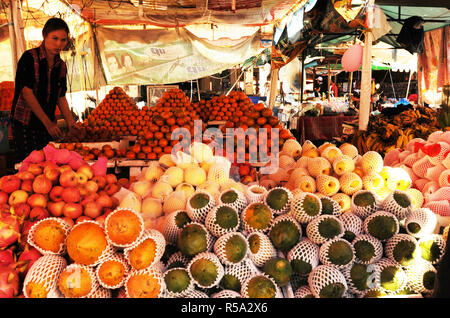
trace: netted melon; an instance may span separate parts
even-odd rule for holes
[[[421,258],[426,261],[432,264],[436,264],[440,262],[445,253],[446,241],[444,241],[443,236],[439,234],[429,234],[424,236],[419,239],[418,243],[421,253]]]
[[[353,261],[355,257],[355,252],[353,247],[347,240],[337,238],[326,242],[320,247],[319,255],[321,263],[325,265],[335,266],[336,267],[342,269],[350,265]]]
[[[383,211],[379,211],[372,214],[364,220],[363,226],[366,233],[371,235],[383,242],[388,240],[399,232],[399,223],[396,217],[391,213]]]
[[[293,198],[291,204],[291,213],[298,222],[304,224],[308,223],[318,216],[319,216],[322,210],[322,204],[320,199],[315,195],[311,193],[300,193]]]
[[[344,275],[336,268],[332,266],[324,265],[320,265],[314,269],[309,276],[308,281],[311,291],[316,298],[342,298],[348,287]]]
[[[301,226],[297,222],[293,216],[289,215],[281,215],[274,220],[271,227],[268,235],[271,241],[275,248],[283,252],[286,252],[296,245],[301,237],[302,233]]]
[[[278,287],[274,279],[264,274],[260,274],[252,277],[247,280],[242,287],[241,293],[244,298],[275,298],[280,297],[280,292]]]
[[[415,238],[407,234],[396,234],[386,242],[385,249],[386,256],[390,259],[394,261],[398,264],[404,266],[408,266],[415,262],[418,256],[419,251],[417,242]]]
[[[310,222],[307,226],[306,231],[308,238],[317,244],[322,244],[329,240],[342,237],[345,233],[344,230],[344,226],[341,220],[334,216],[328,215],[321,215],[316,218]]]
[[[355,261],[358,263],[368,265],[376,262],[382,258],[383,254],[383,247],[382,242],[370,235],[366,234],[360,234],[353,240],[352,244],[354,248],[355,252]]]
[[[319,246],[307,238],[303,238],[300,242],[289,251],[287,257],[288,261],[290,262],[294,273],[301,275],[309,275],[311,271],[319,265],[319,253],[320,249]]]
[[[363,220],[373,213],[379,209],[380,203],[377,196],[374,192],[367,190],[360,190],[353,194],[351,202],[351,210],[355,215],[359,216]]]
[[[218,257],[214,253],[206,252],[202,252],[204,253],[197,254],[191,261],[188,266],[188,271],[194,282],[198,286],[202,288],[210,288],[217,285],[223,277],[224,271],[223,267]]]
[[[264,265],[264,273],[265,273],[274,279],[278,286],[284,286],[288,284],[290,280],[292,273],[292,269],[290,263],[285,258],[276,257],[268,260]]]
[[[185,226],[180,232],[178,236],[177,242],[177,246],[180,251],[185,255],[191,257],[202,252],[205,252],[208,248],[208,236],[209,234],[207,230],[202,224],[198,223],[190,223]]]

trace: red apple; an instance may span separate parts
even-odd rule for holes
[[[44,173],[45,175],[45,172],[52,169],[57,169],[58,171],[60,167],[55,163],[52,161],[47,161],[43,163],[43,167]]]
[[[49,212],[44,208],[40,207],[35,207],[30,210],[29,218],[32,220],[41,220],[50,216]]]
[[[17,177],[24,181],[25,180],[33,180],[35,177],[35,175],[29,171],[21,171],[16,174]]]
[[[21,204],[14,205],[12,209],[13,209],[14,215],[15,215],[23,219],[27,219],[29,216],[31,209],[30,205],[29,205],[26,203],[19,203]]]
[[[69,203],[76,203],[80,201],[81,199],[81,195],[80,190],[76,187],[65,187],[63,191],[61,197],[64,202]]]
[[[57,217],[59,217],[63,215],[63,208],[66,203],[63,201],[59,201],[57,202],[49,202],[48,205],[48,210],[52,216]]]
[[[81,216],[77,218],[76,217],[75,224],[78,224],[84,221],[89,221],[93,219],[91,218],[83,215]]]
[[[89,193],[96,193],[99,189],[98,185],[95,181],[91,180],[88,180],[84,186],[89,195]]]
[[[70,227],[73,227],[75,223],[74,223],[73,219],[66,217],[62,217],[62,221],[63,219],[68,225],[69,223]]]
[[[26,179],[28,180],[23,180],[22,182],[21,189],[28,192],[28,193],[32,193],[33,191],[33,186],[32,188],[33,182],[33,180]]]
[[[117,183],[110,183],[105,186],[105,190],[108,195],[111,196],[118,192],[121,188],[121,186]]]
[[[61,173],[59,180],[61,186],[66,187],[75,187],[78,183],[78,178],[76,174],[73,170],[69,170]]]
[[[49,168],[51,169],[44,170],[44,174],[48,179],[52,181],[53,185],[54,184],[59,180],[60,174],[60,170],[57,168]]]
[[[61,186],[57,186],[53,187],[49,194],[50,201],[51,200],[55,202],[62,201],[62,194],[64,190],[65,189]]]
[[[118,198],[114,197],[111,197],[111,198],[113,202],[113,206],[112,208],[114,209],[119,206],[120,202]]]
[[[97,222],[103,226],[104,226],[107,215],[103,214],[94,219]]]
[[[84,215],[94,219],[102,214],[102,211],[103,207],[97,202],[93,201],[86,203],[86,204],[84,208]]]
[[[83,212],[83,208],[81,204],[75,203],[69,203],[65,204],[62,210],[64,216],[69,217],[67,218],[75,219],[81,216]]]
[[[15,175],[6,175],[0,179],[0,190],[9,194],[14,192],[15,191],[20,189],[21,183],[21,179],[19,178]]]
[[[46,208],[47,206],[48,200],[46,196],[42,194],[38,193],[34,193],[30,195],[27,201],[31,208],[38,207]]]
[[[99,196],[96,201],[98,203],[104,208],[112,208],[113,206],[113,202],[110,196],[106,194],[99,194]]]
[[[32,186],[33,190],[35,193],[46,194],[50,192],[52,188],[52,181],[43,175],[38,175],[34,180]]]
[[[12,206],[22,203],[26,203],[29,195],[28,194],[26,191],[22,190],[17,190],[10,194],[8,201],[8,203],[11,207]]]
[[[84,184],[78,184],[76,188],[80,191],[81,196],[84,196],[88,194],[88,192],[85,187]]]
[[[8,202],[9,194],[3,191],[0,191],[0,205],[7,204]]]
[[[118,182],[117,178],[115,174],[108,174],[105,176],[106,182],[107,184],[116,183]]]
[[[61,174],[67,171],[73,171],[73,170],[70,165],[61,165],[63,166],[59,166],[59,171],[60,169]]]
[[[92,180],[93,181],[97,183],[98,187],[99,191],[100,190],[104,188],[106,184],[106,180],[104,176],[94,176]]]
[[[79,172],[76,172],[77,177],[78,181],[78,184],[84,184],[88,181],[88,177],[83,173]]]
[[[77,173],[81,173],[87,176],[88,180],[92,179],[94,175],[93,172],[93,171],[90,165],[87,164],[82,166],[77,170]]]
[[[40,164],[36,163],[32,163],[28,166],[27,171],[28,171],[32,173],[33,175],[37,176],[41,174],[42,174],[43,170]]]

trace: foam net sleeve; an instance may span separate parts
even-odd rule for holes
[[[172,298],[179,298],[186,297],[193,289],[194,291],[194,282],[190,276],[189,279],[189,283],[185,290],[184,290],[180,292],[174,292],[167,289],[167,284],[165,292],[167,297]],[[168,270],[163,273],[163,281],[165,277],[165,276],[169,274],[172,271],[178,270],[182,270],[187,272],[186,268],[176,267]]]
[[[127,260],[130,264],[130,254],[133,250],[133,249],[137,247],[145,241],[148,240],[152,240],[155,244],[155,248],[154,257],[152,263],[147,267],[152,267],[161,260],[165,250],[166,242],[163,235],[158,231],[154,229],[147,229],[137,242],[130,246],[124,249],[124,255]]]
[[[406,219],[405,222],[405,228],[408,234],[417,238],[419,238],[425,235],[432,234],[437,224],[437,220],[436,216],[433,211],[427,208],[419,208],[417,209],[413,209]],[[411,232],[409,225],[414,223],[420,226],[420,230],[417,232]]]
[[[310,222],[320,215],[322,211],[322,203],[318,196],[314,194],[310,193],[302,192],[295,196],[292,200],[290,213],[299,223],[306,224]],[[304,200],[308,197],[316,199],[317,203],[317,209],[318,213],[315,215],[311,215],[307,214],[303,206]]]
[[[132,277],[137,276],[144,275],[149,276],[156,280],[159,286],[159,290],[157,298],[162,298],[165,289],[165,285],[164,281],[162,277],[162,273],[158,270],[154,268],[145,268],[147,269],[137,270],[131,270],[125,282],[125,293],[126,297],[124,298],[133,298],[131,297],[130,296],[130,290],[128,284],[129,281]]]
[[[130,266],[122,253],[117,253],[117,252],[110,255],[97,266],[95,271],[97,279],[100,285],[101,286],[105,288],[111,289],[115,289],[120,288],[124,285],[125,280],[130,270]],[[123,266],[124,270],[124,274],[122,280],[118,283],[115,285],[109,285],[101,279],[99,273],[103,265],[107,262],[110,262],[113,261],[120,263]]]
[[[267,191],[264,197],[264,201],[266,204],[271,210],[273,214],[277,215],[284,214],[288,212],[289,212],[291,203],[293,197],[292,192],[288,189],[284,187],[276,187],[272,189]],[[277,210],[271,207],[267,201],[268,196],[272,191],[276,190],[280,190],[280,189],[285,191],[288,197],[287,200],[286,204],[281,209]]]
[[[74,275],[78,275],[77,274],[76,272],[82,270],[86,271],[89,275],[91,280],[91,288],[88,294],[80,298],[91,298],[92,294],[100,287],[98,280],[97,280],[94,268],[87,266],[74,263],[72,263],[65,268],[64,271],[75,271]],[[64,297],[69,298],[67,295]]]
[[[243,210],[247,205],[247,199],[243,193],[234,188],[233,188],[220,192],[218,201],[219,205],[222,204],[226,204],[237,210],[239,212],[243,211]],[[237,194],[237,198],[235,202],[231,203],[226,203],[222,202],[221,198],[224,193],[230,191],[232,191],[236,193]]]
[[[190,277],[198,287],[208,289],[218,285],[221,280],[223,277],[224,273],[224,269],[219,259],[214,253],[208,252],[204,252],[197,254],[191,261],[188,265],[188,273]],[[200,259],[206,259],[214,263],[216,267],[217,272],[217,276],[215,280],[209,285],[208,286],[204,286],[194,278],[191,272],[191,268],[194,263]]]
[[[228,205],[224,204],[219,204],[209,211],[205,219],[205,225],[208,230],[212,235],[216,237],[220,237],[228,233],[237,231],[239,229],[241,220],[238,212],[234,207],[230,206],[228,206],[230,208],[234,210],[238,221],[235,227],[231,228],[225,228],[216,223],[217,212],[220,207],[226,206]]]
[[[63,297],[58,287],[58,280],[59,276],[67,266],[67,262],[62,256],[49,254],[40,257],[31,267],[28,272],[25,278],[23,285],[23,293],[26,298],[30,298],[27,292],[26,287],[29,283],[33,283],[42,284],[45,288],[47,292],[47,298],[61,298]]]
[[[281,290],[277,285],[274,279],[271,277],[263,273],[256,275],[251,277],[246,280],[242,286],[241,290],[241,294],[242,298],[250,298],[248,291],[248,286],[252,279],[259,277],[257,276],[262,276],[271,281],[276,291],[275,298],[283,298],[283,296]]]
[[[388,258],[394,262],[399,265],[402,265],[395,259],[394,255],[394,251],[396,247],[399,243],[403,241],[407,241],[413,243],[416,247],[417,249],[418,245],[418,244],[417,240],[413,237],[407,234],[396,234],[386,242],[385,247],[385,254]]]
[[[320,298],[320,293],[323,288],[330,284],[334,283],[338,283],[342,284],[345,288],[346,291],[348,288],[346,280],[343,274],[336,268],[331,266],[325,265],[320,265],[312,270],[308,278],[308,283],[312,293],[316,298]]]
[[[211,298],[242,298],[240,293],[237,292],[233,290],[222,290],[218,292],[211,295]]]
[[[277,253],[275,248],[271,242],[268,236],[262,233],[258,232],[252,232],[247,238],[247,240],[250,236],[255,235],[259,237],[260,246],[259,247],[258,251],[254,254],[249,248],[249,256],[250,258],[257,267],[261,267],[270,259],[274,257],[276,257]]]
[[[320,246],[319,253],[319,259],[322,264],[332,266],[342,270],[350,266],[353,262],[355,258],[355,252],[353,247],[350,243],[343,239],[338,238],[326,242]],[[348,263],[344,264],[333,264],[329,257],[329,249],[331,245],[336,242],[342,242],[344,243],[351,249],[352,253],[352,258]]]
[[[363,226],[363,222],[360,217],[359,218],[356,214],[349,212],[348,212],[339,216],[339,218],[342,222],[344,226],[344,230],[352,233],[356,235],[362,234],[364,231]]]
[[[249,204],[256,202],[262,202],[264,201],[264,197],[267,191],[268,190],[264,187],[259,185],[250,185],[246,190],[245,195]],[[261,193],[256,193],[253,191],[258,191]]]
[[[359,190],[352,195],[351,201],[351,205],[350,209],[352,213],[353,213],[359,217],[363,220],[375,212],[380,208],[381,204],[381,203],[376,193],[372,191],[368,190]],[[374,204],[366,206],[358,206],[355,202],[355,198],[360,195],[364,195],[362,194],[371,194],[374,199]]]
[[[176,222],[176,218],[180,212],[185,212],[187,215],[187,211],[183,210],[179,210],[177,211],[171,212],[170,214],[166,215],[164,221],[162,229],[163,232],[162,232],[167,242],[174,243],[178,242],[177,241],[178,235],[182,229],[177,226]]]
[[[242,262],[245,258],[244,256],[239,262],[235,263],[229,260],[226,254],[226,245],[229,239],[235,236],[237,236],[241,238],[245,244],[246,253],[245,256],[247,255],[249,249],[248,244],[247,238],[242,234],[238,232],[231,232],[222,236],[217,239],[214,245],[214,252],[217,256],[223,265],[236,265]]]
[[[382,209],[395,215],[399,221],[403,220],[408,216],[411,211],[412,207],[412,200],[409,196],[409,194],[403,191],[397,190],[393,190],[387,197],[383,202],[382,205]],[[394,196],[396,193],[406,195],[410,202],[410,203],[407,207],[403,207],[401,206],[395,201]]]
[[[38,225],[45,221],[51,220],[57,222],[61,227],[64,232],[66,239],[71,229],[71,226],[61,218],[54,217],[50,217],[41,220],[35,223],[30,229],[27,239],[28,244],[29,244],[34,247],[43,255],[48,254],[61,255],[65,253],[66,251],[66,244],[61,242],[59,250],[56,252],[46,250],[40,247],[35,241],[34,237],[36,229]]]
[[[355,262],[362,264],[367,265],[375,263],[380,260],[383,256],[383,244],[379,240],[372,236],[368,234],[363,234],[356,236],[354,240],[352,242],[353,247],[355,248],[355,244],[360,241],[365,241],[371,244],[373,248],[373,256],[368,260],[362,261],[364,260],[359,259],[356,252],[355,253]]]
[[[312,269],[316,268],[319,264],[320,259],[319,257],[320,251],[320,247],[315,243],[307,238],[303,238],[300,242],[289,251],[287,255],[287,259],[290,263],[294,260],[300,260],[310,264]]]
[[[317,244],[322,244],[331,239],[336,238],[342,237],[345,234],[343,222],[338,218],[334,216],[330,215],[321,215],[313,220],[307,225],[306,230],[307,237],[312,241]],[[340,228],[340,233],[336,236],[332,238],[328,238],[321,235],[319,229],[320,223],[326,220],[327,219],[333,219],[339,224]]]
[[[412,266],[404,269],[407,277],[407,283],[406,287],[409,288],[417,293],[421,293],[430,294],[433,292],[433,289],[428,289],[424,284],[424,276],[426,273],[433,272],[436,276],[437,270],[433,265],[428,262],[424,261],[419,261]]]
[[[125,248],[131,246],[140,239],[140,238],[143,234],[145,229],[145,224],[141,214],[132,209],[126,208],[116,208],[114,211],[109,214],[108,215],[105,220],[105,225],[104,229],[106,234],[106,237],[108,241],[112,246],[120,248]],[[122,210],[129,211],[133,213],[138,219],[140,223],[140,230],[139,234],[134,241],[126,244],[122,244],[115,242],[111,239],[109,234],[108,232],[107,225],[109,221],[113,215]]]
[[[216,204],[215,199],[209,192],[202,190],[197,190],[189,199],[188,197],[187,203],[186,205],[188,214],[192,221],[202,223],[204,222],[208,213]],[[209,197],[209,201],[207,205],[202,208],[198,209],[199,208],[193,208],[190,202],[190,199],[198,193],[202,193],[207,195]]]

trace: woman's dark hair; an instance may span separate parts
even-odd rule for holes
[[[50,18],[45,24],[43,29],[42,32],[44,37],[45,37],[51,32],[58,30],[64,30],[69,36],[70,31],[68,26],[65,21],[59,18]]]

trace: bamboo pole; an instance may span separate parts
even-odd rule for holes
[[[14,20],[12,12],[12,7],[11,2],[10,0],[9,6],[6,7],[7,12],[8,26],[11,49],[11,53],[13,70],[13,77],[15,77],[17,66],[18,61],[17,50],[17,45],[16,36],[14,28]]]
[[[273,109],[273,105],[274,106],[277,94],[278,79],[279,69],[275,69],[271,70],[271,80],[270,89],[269,108],[272,109]]]

